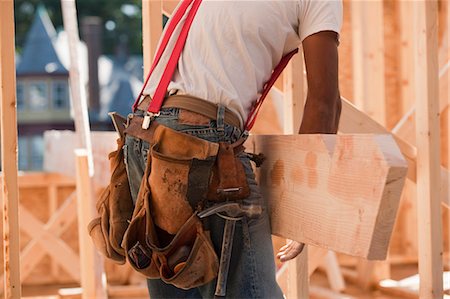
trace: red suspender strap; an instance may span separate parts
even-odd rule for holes
[[[165,97],[167,89],[176,67],[178,63],[179,58],[184,47],[188,34],[191,25],[194,19],[194,17],[201,3],[201,0],[195,0],[190,10],[180,34],[172,52],[163,74],[154,94],[150,105],[147,112],[154,113],[158,113],[161,107]]]
[[[185,14],[188,8],[193,1],[194,0],[183,0],[180,6],[172,17],[170,21],[167,26],[167,28],[161,42],[156,54],[149,73],[147,77],[139,95],[134,103],[132,108],[134,113],[140,100],[147,85],[151,75],[159,61],[163,53],[166,48],[169,41],[176,27],[179,23],[182,18]]]
[[[246,122],[244,126],[245,130],[249,132],[255,123],[256,117],[263,102],[270,90],[273,85],[284,69],[287,65],[291,58],[298,52],[298,48],[290,52],[283,57],[279,63],[275,68],[269,80],[265,83],[263,91],[260,97],[253,106],[249,114]]]

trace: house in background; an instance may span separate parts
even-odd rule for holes
[[[19,170],[42,170],[44,148],[43,133],[47,130],[74,130],[74,124],[70,101],[69,74],[68,70],[70,66],[67,38],[64,32],[57,33],[45,9],[41,6],[37,9],[34,20],[26,38],[22,54],[17,61],[16,69],[17,75],[17,108],[19,141]],[[116,111],[124,115],[129,113],[131,105],[138,94],[142,85],[142,57],[121,54],[116,57],[101,56],[98,48],[96,54],[88,59],[88,52],[84,44],[80,44],[80,59],[81,75],[86,85],[86,91],[88,95],[90,125],[92,130],[112,130],[113,128],[107,115],[108,111]],[[88,80],[89,75],[95,80]]]

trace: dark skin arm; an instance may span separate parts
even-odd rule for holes
[[[302,123],[298,134],[313,134],[317,133],[326,134],[333,134],[337,133],[341,110],[341,104],[340,95],[338,87],[338,68],[337,33],[330,31],[323,31],[307,37],[303,42],[303,46],[307,76],[308,86],[308,91]],[[281,248],[277,256],[282,262],[295,258],[304,249],[304,244],[294,241],[289,240],[287,244]]]

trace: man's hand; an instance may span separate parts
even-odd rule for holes
[[[285,262],[292,259],[296,257],[302,252],[305,245],[304,243],[300,243],[292,240],[288,240],[287,244],[285,246],[281,247],[278,254],[277,253],[277,257],[281,262]]]

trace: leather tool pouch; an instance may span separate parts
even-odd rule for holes
[[[96,205],[100,217],[96,218],[89,223],[88,230],[95,246],[104,256],[120,264],[125,263],[125,252],[121,245],[124,234],[126,230],[134,208],[130,192],[127,175],[125,167],[122,149],[124,142],[122,137],[117,140],[118,149],[109,154],[110,165],[112,174],[110,179],[110,183],[102,193]]]
[[[133,217],[123,242],[123,246],[127,253],[127,259],[134,269],[151,278],[160,278],[164,281],[180,288],[187,289],[205,284],[216,277],[218,269],[218,259],[209,236],[204,230],[201,222],[194,212],[190,202],[191,188],[198,190],[198,186],[191,187],[189,183],[197,172],[195,169],[208,169],[194,166],[198,165],[209,165],[210,172],[218,149],[218,145],[189,135],[178,132],[163,126],[158,126],[154,132],[153,144],[147,160],[146,170],[142,181]],[[202,198],[202,194],[196,192],[197,199]],[[207,189],[206,187],[203,196],[205,197]],[[209,174],[205,177],[209,180]]]
[[[242,200],[250,195],[250,190],[243,165],[237,155],[244,150],[241,140],[233,144],[222,142],[219,143],[219,150],[213,170],[213,173],[207,196],[208,200],[213,201],[238,200]]]

